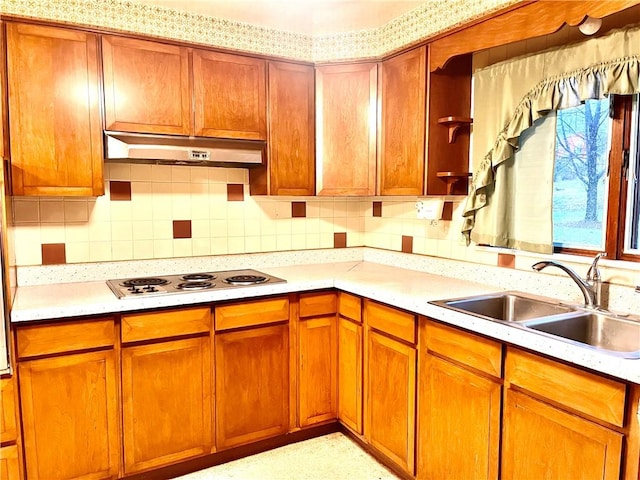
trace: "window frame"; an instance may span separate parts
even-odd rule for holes
[[[621,260],[635,262],[640,262],[640,255],[625,253],[624,248],[626,224],[628,181],[624,174],[623,161],[625,154],[629,155],[630,149],[632,124],[633,100],[633,95],[615,95],[613,99],[613,113],[611,129],[611,145],[608,161],[608,191],[605,240],[605,249],[606,257],[611,260]],[[597,250],[554,246],[553,252],[581,256],[593,256],[601,252]]]

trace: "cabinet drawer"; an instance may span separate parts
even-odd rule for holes
[[[83,320],[64,322],[56,324],[48,324],[30,325],[17,328],[17,358],[22,358],[104,347],[113,346],[115,342],[115,334],[113,317],[93,320]]]
[[[16,408],[15,401],[15,377],[13,377],[0,379],[0,406],[2,407],[0,411],[0,442],[15,442],[17,439]]]
[[[190,309],[176,309],[159,312],[143,313],[123,315],[121,325],[121,337],[122,343],[155,339],[210,332],[211,328],[211,310],[207,307]]]
[[[309,293],[301,294],[299,298],[299,315],[301,318],[315,316],[336,314],[337,310],[337,296],[335,292],[317,292],[315,293]]]
[[[506,361],[506,370],[505,379],[510,383],[569,408],[610,423],[617,426],[623,426],[624,418],[625,394],[625,384],[609,379],[529,353],[508,347]]]
[[[248,301],[242,303],[219,306],[215,308],[215,327],[216,331],[271,323],[289,320],[289,301],[287,297],[280,298]]]
[[[476,369],[494,377],[501,378],[502,372],[502,347],[501,343],[491,340],[454,328],[430,321],[426,321],[424,329],[424,342],[420,341],[429,351],[452,360],[457,363]]]
[[[338,310],[340,315],[346,318],[348,318],[357,322],[362,322],[361,305],[361,298],[344,292],[340,292],[338,299]]]
[[[365,299],[365,318],[368,325],[373,328],[411,343],[416,343],[416,326],[415,315]]]

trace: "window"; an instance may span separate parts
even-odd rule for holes
[[[557,111],[553,204],[553,233],[554,251],[587,255],[603,251],[607,253],[608,258],[640,261],[640,187],[637,182],[640,171],[640,112],[638,96],[617,96],[600,100],[589,100],[577,107]]]
[[[607,219],[606,202],[608,190],[608,156],[611,137],[610,99],[589,100],[580,106],[557,111],[556,127],[555,160],[553,187],[553,241],[555,246],[595,250],[603,250],[605,246],[606,221]]]

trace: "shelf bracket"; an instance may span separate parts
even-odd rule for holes
[[[450,144],[455,143],[455,139],[458,132],[460,128],[471,125],[474,119],[467,117],[448,116],[450,117],[442,117],[437,120],[438,124],[445,126],[448,130],[448,141]]]

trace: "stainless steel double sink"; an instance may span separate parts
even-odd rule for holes
[[[499,293],[430,302],[449,309],[525,329],[583,347],[596,349],[605,353],[626,358],[640,359],[640,317],[624,316],[604,311],[584,308],[541,297],[526,294],[519,292],[503,292]]]

